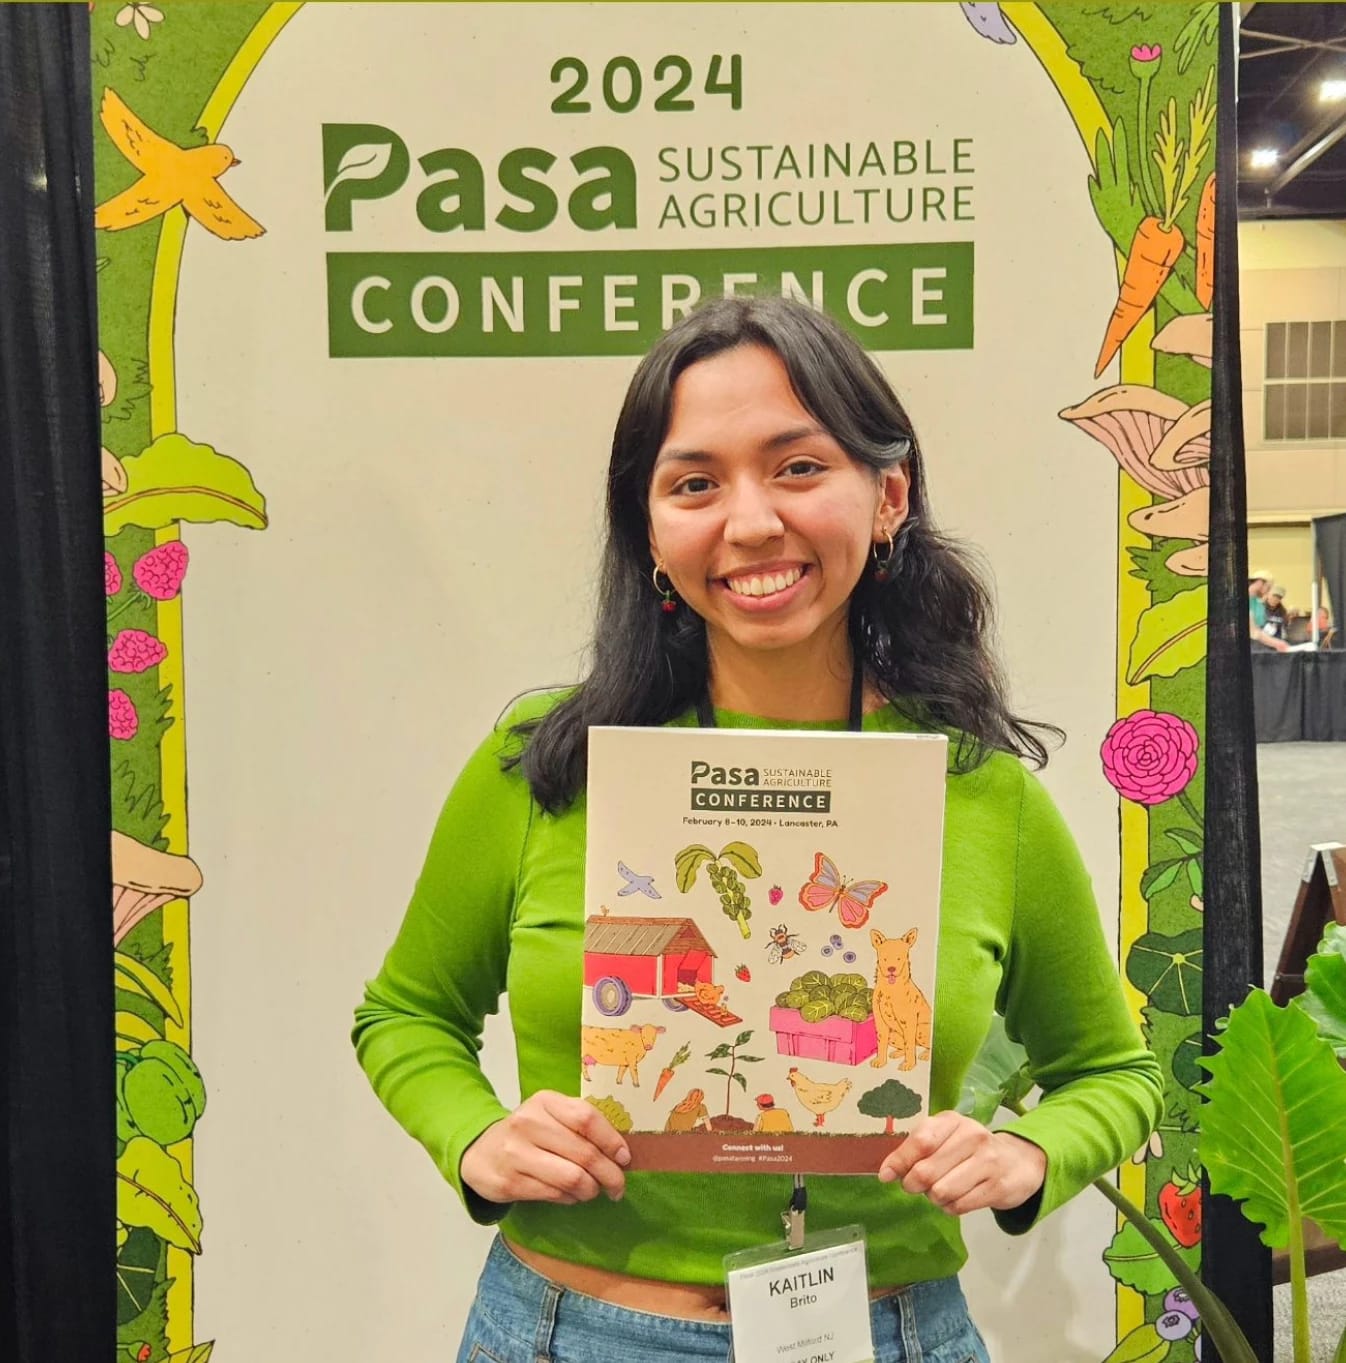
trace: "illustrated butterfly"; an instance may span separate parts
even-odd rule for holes
[[[833,861],[819,851],[815,856],[815,866],[812,874],[800,890],[799,901],[805,910],[818,911],[836,907],[839,920],[844,927],[858,929],[867,922],[873,902],[889,888],[886,882],[871,880],[845,882]]]

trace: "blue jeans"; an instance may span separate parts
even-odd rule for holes
[[[662,1316],[624,1308],[559,1287],[521,1263],[498,1237],[487,1256],[456,1363],[732,1363],[730,1325]],[[870,1303],[876,1363],[990,1363],[984,1344],[971,1320],[957,1277],[912,1284]]]

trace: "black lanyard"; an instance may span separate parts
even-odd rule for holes
[[[864,668],[856,664],[853,669],[850,693],[848,727],[851,731],[860,732],[863,726],[863,688]],[[697,713],[699,726],[703,728],[717,728],[713,707],[707,693],[703,692],[697,703]]]

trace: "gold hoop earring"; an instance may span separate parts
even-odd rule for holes
[[[673,614],[677,608],[677,602],[674,597],[670,578],[667,586],[661,586],[658,579],[661,572],[667,577],[664,564],[661,559],[655,566],[652,575],[652,580],[655,590],[662,597],[661,610],[664,614]]]
[[[881,559],[879,555],[879,547],[876,543],[872,549],[875,581],[881,584],[888,582],[894,567],[894,559],[896,551],[894,539],[892,532],[885,528],[884,532],[887,542],[887,552]]]

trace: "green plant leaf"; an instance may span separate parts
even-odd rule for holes
[[[1195,895],[1202,896],[1204,880],[1201,859],[1197,857],[1193,857],[1186,862],[1186,866],[1189,882]]]
[[[1154,1324],[1148,1321],[1129,1332],[1106,1357],[1102,1363],[1163,1363],[1172,1348],[1172,1343],[1160,1336]]]
[[[149,1308],[155,1291],[162,1248],[162,1241],[149,1229],[138,1227],[129,1230],[125,1240],[118,1246],[116,1262],[117,1290],[117,1317],[119,1325],[133,1320]]]
[[[741,1055],[737,1057],[739,1063],[760,1062],[765,1058],[763,1057],[748,1055]]]
[[[146,1227],[171,1244],[194,1253],[201,1253],[200,1237],[203,1225],[196,1190],[186,1181],[181,1167],[175,1159],[147,1137],[138,1136],[131,1139],[116,1164],[118,1218],[128,1226]]]
[[[165,1015],[181,1027],[183,1023],[182,1015],[171,994],[156,975],[127,953],[118,950],[114,955],[114,980],[117,987],[125,989],[149,999],[156,1004]]]
[[[750,1029],[739,1033],[732,1045],[736,1048],[745,1044],[752,1038],[753,1031]]]
[[[1180,873],[1184,858],[1175,858],[1153,863],[1142,876],[1140,883],[1140,892],[1145,899],[1149,899],[1174,883]]]
[[[1299,1008],[1278,1008],[1264,991],[1256,988],[1230,1013],[1227,1026],[1215,1035],[1219,1051],[1201,1060],[1210,1077],[1198,1089],[1205,1097],[1199,1155],[1208,1172],[1211,1190],[1243,1202],[1243,1215],[1264,1227],[1261,1237],[1266,1245],[1283,1249],[1289,1242],[1291,1222],[1307,1217],[1338,1242],[1346,1238],[1346,1159],[1341,1136],[1346,1129],[1346,1076],[1327,1041],[1318,1036],[1312,1020]]]
[[[1007,1035],[1003,1017],[998,1013],[992,1015],[991,1025],[981,1047],[965,1075],[956,1110],[975,1119],[983,1125],[990,1125],[1000,1107],[1022,1102],[1035,1085],[1029,1072],[1027,1051]],[[867,1115],[887,1115],[865,1110],[862,1099],[860,1110]]]
[[[1161,1295],[1177,1284],[1176,1277],[1162,1261],[1156,1251],[1142,1236],[1135,1226],[1128,1221],[1115,1235],[1102,1257],[1115,1280],[1147,1295]],[[1200,1263],[1200,1246],[1181,1248],[1161,1222],[1151,1222],[1161,1230],[1164,1239],[1171,1244],[1176,1253],[1196,1272]]]
[[[714,860],[716,856],[711,849],[702,845],[690,845],[675,856],[675,873],[678,889],[683,893],[687,893],[695,882],[699,868],[706,862]]]
[[[722,1043],[715,1047],[713,1051],[707,1054],[707,1058],[714,1059],[728,1058],[731,1054],[731,1047],[726,1044]]]
[[[1307,962],[1305,977],[1306,991],[1294,1001],[1315,1023],[1319,1032],[1332,1046],[1337,1055],[1346,1057],[1346,931],[1336,924],[1329,924],[1318,950]]]
[[[761,877],[762,869],[756,850],[744,842],[735,841],[726,845],[720,852],[720,859],[729,863],[743,876],[749,878]]]
[[[747,1082],[745,1077],[742,1073],[736,1072],[731,1076],[734,1081],[739,1083],[743,1091],[746,1093],[747,1089]]]
[[[1200,854],[1202,850],[1202,843],[1199,837],[1190,831],[1181,829],[1168,829],[1167,836],[1177,843],[1182,850],[1189,854]]]
[[[706,1073],[708,1073],[728,1077],[729,1072],[720,1067],[714,1067],[707,1069]]]
[[[169,1355],[164,1363],[207,1363],[213,1351],[214,1341],[197,1344]]]
[[[1173,573],[1167,566],[1167,560],[1178,550],[1192,546],[1196,541],[1171,538],[1155,538],[1149,547],[1129,546],[1127,551],[1135,566],[1128,574],[1146,583],[1154,604],[1160,604],[1191,588],[1194,582],[1191,577]]]
[[[1127,679],[1131,686],[1155,677],[1170,677],[1200,662],[1206,655],[1207,589],[1204,585],[1181,593],[1165,602],[1151,606],[1140,616],[1128,656]]]
[[[1192,1016],[1201,1013],[1201,986],[1203,951],[1203,929],[1197,928],[1175,936],[1147,933],[1137,939],[1127,957],[1126,972],[1129,981],[1148,996],[1150,1003],[1163,1011],[1184,1016]]]
[[[244,465],[207,445],[195,443],[176,431],[156,438],[141,454],[124,458],[128,489],[104,501],[104,529],[109,538],[130,524],[150,529],[165,528],[179,522],[228,522],[250,529],[264,529],[267,524],[265,502]]]

